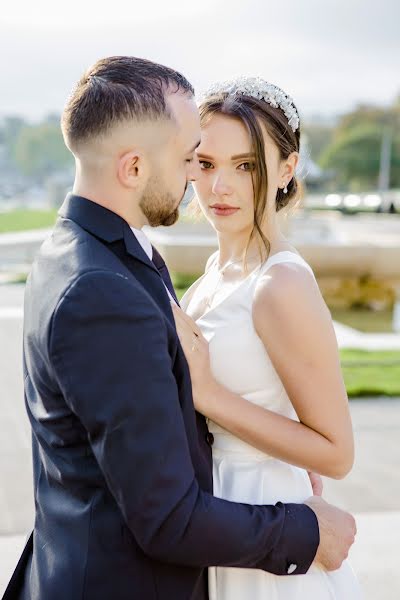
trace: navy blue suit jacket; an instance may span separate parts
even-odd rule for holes
[[[188,366],[177,336],[169,299],[159,272],[140,246],[126,222],[114,213],[82,197],[69,195],[62,207],[53,234],[42,246],[26,286],[24,332],[24,369],[26,405],[33,432],[34,490],[36,513],[33,534],[5,597],[35,600],[206,600],[206,566],[217,565],[257,568],[284,575],[290,563],[298,564],[297,574],[307,572],[320,542],[315,514],[305,505],[253,506],[228,502],[212,496],[211,450],[205,419],[194,411]]]

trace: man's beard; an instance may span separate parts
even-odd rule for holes
[[[161,226],[170,226],[176,223],[179,217],[179,207],[184,195],[182,195],[181,201],[177,204],[176,198],[173,197],[171,193],[162,191],[158,179],[153,176],[148,183],[139,203],[140,207],[147,219],[150,226],[154,227]]]

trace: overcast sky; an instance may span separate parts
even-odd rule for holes
[[[128,54],[149,58],[183,71],[199,91],[214,81],[241,74],[260,75],[283,88],[294,98],[302,114],[308,116],[317,113],[325,116],[339,114],[361,102],[388,105],[400,92],[400,0],[394,0],[229,0],[202,0],[198,2],[187,0],[118,0],[106,2],[90,0],[68,0],[62,3],[55,0],[5,0],[0,12],[0,114],[19,114],[36,121],[49,112],[60,112],[71,87],[85,69],[99,58],[107,55]]]

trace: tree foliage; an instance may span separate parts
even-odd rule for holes
[[[24,174],[32,176],[42,176],[55,171],[70,167],[73,161],[71,155],[64,144],[59,124],[50,119],[49,121],[36,125],[25,125],[20,131],[15,143],[14,154],[14,158],[17,165]]]
[[[341,187],[345,187],[355,190],[360,190],[377,187],[378,183],[382,142],[385,132],[389,133],[391,140],[390,187],[400,187],[400,99],[399,97],[389,109],[370,106],[361,106],[342,117],[336,127],[331,141],[323,151],[319,159],[320,166],[335,172],[337,184]]]

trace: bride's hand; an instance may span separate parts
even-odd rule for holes
[[[322,496],[323,490],[323,482],[322,477],[318,474],[311,471],[308,471],[309,478],[312,486],[313,494],[315,496]]]
[[[208,343],[194,320],[186,314],[176,304],[171,302],[173,312],[178,335],[189,366],[192,383],[193,394],[193,398],[196,410],[207,416],[207,400],[211,395],[209,392],[213,383],[213,378],[210,365],[209,350]]]

